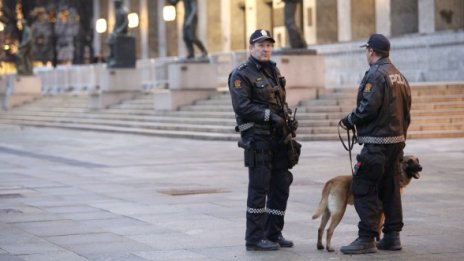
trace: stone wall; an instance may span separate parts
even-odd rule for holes
[[[464,31],[449,31],[423,35],[411,35],[400,37],[391,37],[391,50],[390,57],[392,61],[410,82],[460,81],[464,81]],[[352,87],[358,85],[368,67],[365,54],[365,49],[358,47],[367,40],[347,43],[340,43],[328,45],[314,45],[309,47],[325,57],[325,65],[326,71],[325,75],[327,88],[338,87]]]

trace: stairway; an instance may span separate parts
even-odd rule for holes
[[[87,95],[64,94],[55,96],[46,96],[34,102],[15,108],[9,112],[0,112],[0,124],[15,124],[31,126],[54,127],[84,130],[130,133],[135,134],[210,140],[238,140],[238,134],[234,132],[235,121],[232,109],[230,95],[225,91],[206,100],[201,100],[192,105],[183,107],[176,111],[169,112],[153,111],[153,95],[148,93],[114,106],[108,109],[97,111],[88,110],[89,99]],[[413,104],[412,109],[412,121],[407,138],[464,137],[464,83],[459,84],[430,84],[416,85],[412,87]],[[299,122],[298,139],[303,141],[316,140],[333,140],[338,139],[338,121],[353,109],[355,102],[356,89],[336,89],[328,91],[317,99],[302,101],[298,106],[297,118]]]
[[[464,137],[464,83],[458,84],[423,84],[411,86],[412,103],[411,114],[412,119],[408,132],[408,138],[443,138]],[[298,107],[298,112],[306,112],[296,117],[299,119],[299,137],[303,140],[316,140],[333,139],[338,136],[338,131],[337,126],[340,119],[352,111],[355,105],[357,89],[335,89],[334,91],[322,96],[316,100],[310,100],[301,102]]]

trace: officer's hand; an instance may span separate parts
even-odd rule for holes
[[[351,124],[348,119],[349,115],[348,115],[341,120],[343,125],[348,129],[354,129],[354,125]]]
[[[271,121],[272,125],[276,128],[283,128],[283,127],[285,124],[285,120],[281,117],[278,115],[274,113],[272,113],[271,116]]]
[[[295,119],[291,121],[290,123],[290,127],[294,133],[295,130],[296,131],[299,125],[298,120]]]

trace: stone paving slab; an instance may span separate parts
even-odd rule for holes
[[[295,248],[269,252],[246,252],[244,245],[245,216],[247,185],[247,171],[242,162],[242,152],[233,141],[204,141],[121,134],[42,128],[23,128],[11,125],[0,125],[0,260],[238,260],[464,260],[464,229],[462,225],[464,186],[464,139],[425,139],[408,141],[405,152],[418,156],[424,168],[421,178],[412,182],[403,196],[404,224],[402,235],[403,250],[396,252],[383,251],[365,256],[347,256],[339,252],[340,247],[351,242],[356,236],[358,218],[353,207],[348,208],[344,218],[336,230],[332,242],[336,253],[316,250],[316,240],[319,221],[310,219],[319,201],[323,183],[333,176],[350,173],[348,156],[338,141],[304,142],[300,164],[292,170],[294,177],[286,217],[284,235],[295,242]],[[362,147],[356,145],[355,154]]]

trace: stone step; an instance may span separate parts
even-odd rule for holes
[[[26,126],[42,127],[65,128],[81,130],[100,131],[143,135],[155,135],[167,137],[180,138],[196,139],[209,140],[229,140],[234,141],[238,140],[239,136],[237,133],[222,133],[206,132],[171,130],[164,130],[141,128],[118,127],[112,126],[98,125],[86,124],[64,123],[36,122],[32,120],[23,122],[6,120],[7,119],[0,119],[0,124],[18,124]]]
[[[234,125],[236,120],[232,117],[228,118],[192,118],[180,117],[164,116],[142,115],[132,115],[120,113],[103,113],[99,112],[85,113],[84,114],[78,113],[62,113],[58,114],[51,112],[44,112],[36,111],[38,112],[22,113],[18,112],[7,114],[11,117],[16,116],[27,116],[46,119],[51,120],[57,117],[71,117],[91,119],[97,120],[99,119],[116,120],[135,121],[148,122],[171,123],[203,124],[212,125],[210,124],[223,125]]]
[[[97,113],[104,115],[126,115],[126,117],[132,116],[137,117],[146,117],[150,116],[165,117],[174,117],[200,119],[205,119],[209,118],[216,119],[234,119],[234,115],[232,111],[203,111],[199,112],[195,111],[158,112],[150,110],[123,110],[123,111],[114,109],[104,110],[97,112],[91,111],[84,109],[75,110],[71,111],[66,109],[58,108],[45,108],[40,111],[32,109],[23,109],[21,110],[15,110],[9,113],[12,114],[21,114],[25,115],[30,114],[44,113],[50,115],[60,116],[69,115],[84,114],[88,113],[93,114]],[[351,109],[344,112],[304,112],[305,107],[298,107],[297,118],[299,121],[304,120],[339,120],[352,110]],[[435,117],[439,116],[443,118],[455,116],[460,116],[464,115],[464,110],[459,108],[457,109],[446,109],[440,110],[436,109],[426,110],[419,110],[421,111],[414,110],[411,112],[413,120],[422,117]]]
[[[114,127],[120,127],[140,129],[155,129],[159,130],[182,131],[210,132],[215,133],[235,133],[234,126],[234,123],[229,126],[225,125],[208,125],[192,124],[170,123],[144,122],[137,121],[115,120],[97,119],[99,120],[72,117],[74,118],[67,117],[59,118],[61,117],[51,118],[43,118],[27,116],[11,116],[8,115],[2,118],[2,119],[20,123],[29,122],[33,122],[37,124],[41,123],[46,124],[50,123],[61,124],[77,124],[101,126]]]
[[[239,135],[234,131],[235,121],[229,93],[224,92],[207,99],[198,101],[193,105],[181,107],[178,111],[153,111],[153,97],[151,93],[141,95],[131,100],[127,100],[108,109],[92,111],[87,108],[89,97],[68,95],[47,97],[5,113],[0,112],[0,124],[16,124],[34,126],[57,127],[131,133],[138,134],[205,139],[237,140]],[[413,99],[412,122],[408,134],[410,138],[435,137],[464,137],[464,97],[463,86],[452,86],[444,85],[436,88],[424,86],[412,88]],[[338,121],[353,109],[356,97],[356,88],[350,89],[331,90],[321,95],[321,99],[304,101],[299,104],[297,116],[300,126],[298,133],[298,140],[338,140]]]
[[[427,110],[433,110],[452,109],[462,109],[464,112],[464,101],[456,101],[458,102],[452,101],[454,102],[445,102],[425,103],[418,103],[420,104],[414,103],[412,105],[412,110],[420,111]]]

